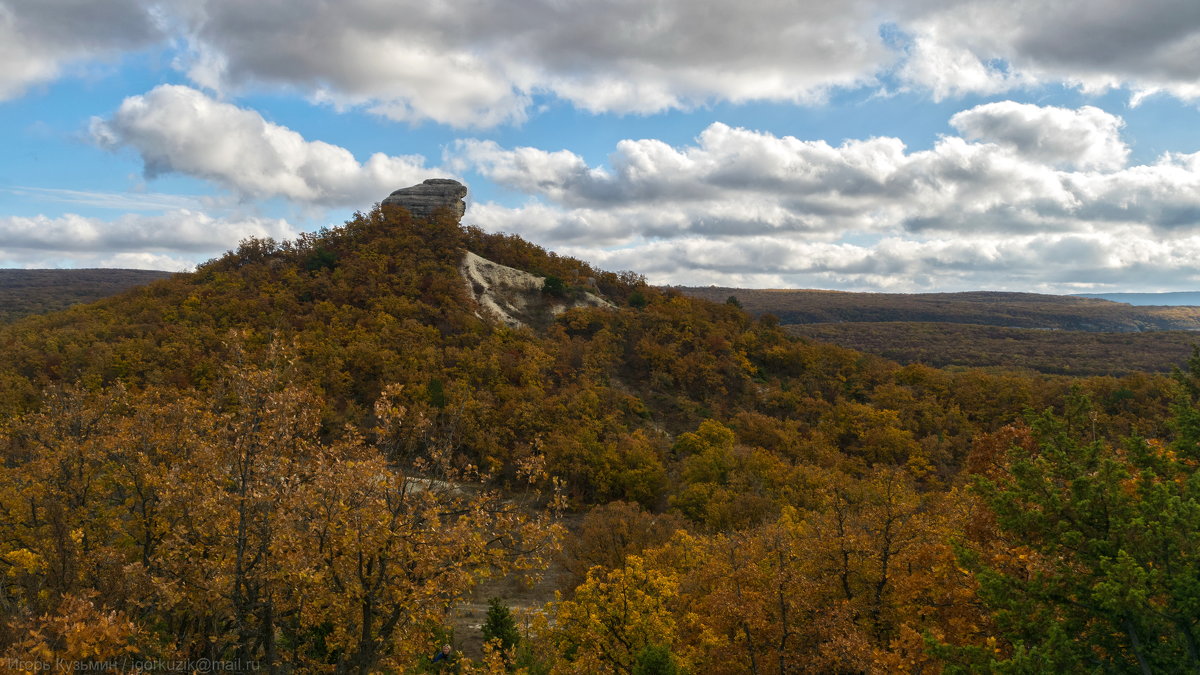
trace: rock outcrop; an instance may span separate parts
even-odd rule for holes
[[[614,307],[610,303],[592,293],[580,290],[567,298],[553,298],[543,293],[545,278],[514,268],[499,264],[467,251],[458,269],[466,284],[468,292],[485,315],[510,327],[535,326],[544,325],[555,316],[569,309],[577,307]]]
[[[448,179],[427,179],[422,184],[396,190],[382,201],[382,205],[402,207],[408,210],[414,218],[429,220],[439,208],[448,207],[460,220],[465,212],[465,199],[467,188],[456,180]]]
[[[493,262],[465,250],[458,269],[468,292],[478,307],[477,316],[496,321],[513,328],[544,326],[560,313],[575,307],[614,307],[611,303],[583,288],[572,289],[565,297],[556,297],[544,292],[545,278],[528,272]],[[460,221],[465,211],[466,187],[453,179],[427,179],[421,184],[396,190],[382,201],[382,205],[406,208],[414,218],[429,220],[440,208],[447,207]]]

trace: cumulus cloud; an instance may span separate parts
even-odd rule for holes
[[[943,139],[933,150],[909,153],[897,138],[850,140],[838,146],[757,132],[715,123],[702,132],[693,146],[675,148],[656,140],[622,140],[608,160],[612,169],[591,168],[570,153],[523,148],[508,151],[491,142],[464,141],[458,145],[459,161],[501,184],[542,197],[570,210],[570,217],[552,229],[585,237],[584,222],[605,222],[600,229],[608,236],[672,238],[696,234],[718,235],[793,232],[816,238],[837,238],[847,231],[886,232],[903,226],[913,230],[1012,227],[1041,228],[1075,208],[1076,198],[1058,170],[1022,158],[994,144],[970,143],[955,137]]]
[[[775,236],[719,239],[693,238],[654,241],[614,249],[595,246],[568,246],[559,250],[611,269],[633,269],[646,274],[651,283],[769,288],[830,288],[899,292],[942,291],[984,289],[1065,293],[1107,288],[1154,290],[1191,288],[1200,282],[1200,237],[1190,236],[1166,242],[1135,228],[1104,233],[1035,234],[1012,237],[941,237],[929,239],[890,237],[866,245],[843,242],[818,242]]]
[[[178,173],[212,181],[247,198],[282,197],[295,202],[317,206],[351,206],[372,203],[399,187],[419,182],[430,173],[421,156],[390,156],[377,152],[361,164],[349,150],[332,144],[304,139],[299,133],[265,120],[259,113],[216,100],[193,88],[164,84],[143,95],[127,98],[109,120],[93,119],[90,132],[95,143],[111,148],[130,147],[140,155],[148,177],[169,173]]]
[[[930,150],[909,152],[898,138],[851,139],[838,146],[714,124],[703,131],[692,146],[673,147],[655,139],[619,141],[606,167],[592,167],[571,152],[528,148],[506,149],[491,141],[459,141],[453,163],[504,185],[548,200],[571,214],[547,229],[574,237],[586,236],[588,222],[602,223],[595,228],[607,238],[645,236],[667,238],[692,234],[795,232],[817,237],[836,237],[847,231],[885,233],[902,229],[914,232],[971,230],[1017,232],[1084,230],[1099,223],[1138,223],[1163,232],[1200,226],[1200,154],[1168,154],[1151,164],[1125,167],[1128,150],[1119,136],[1120,119],[1092,107],[1070,110],[1003,102],[980,106],[957,114],[951,122],[968,137],[944,137]]]
[[[913,27],[919,32],[911,38],[907,48],[907,56],[896,71],[903,88],[927,91],[937,101],[973,94],[990,95],[1037,84],[1036,77],[1022,71],[1012,72],[965,46],[941,41],[936,21]]]
[[[1070,110],[1004,103],[979,106],[955,115],[951,123],[967,137],[945,136],[929,150],[911,152],[896,138],[851,139],[837,146],[713,124],[690,145],[675,147],[654,139],[620,141],[605,166],[590,166],[574,153],[527,148],[506,149],[491,141],[461,141],[454,149],[454,163],[538,200],[519,208],[476,202],[466,218],[487,228],[518,233],[545,245],[611,266],[644,270],[657,281],[894,288],[947,287],[1028,288],[1051,280],[1060,289],[1103,279],[1143,287],[1154,280],[1182,285],[1200,277],[1200,154],[1168,154],[1149,164],[1128,166],[1120,119],[1093,108]]]
[[[249,237],[293,238],[299,233],[285,220],[253,217],[221,219],[200,212],[181,210],[150,215],[128,214],[111,221],[69,214],[59,217],[20,217],[12,216],[0,218],[0,240],[3,252],[10,255],[16,250],[35,252],[48,251],[95,256],[111,256],[121,254],[212,254],[228,249],[242,239]]]
[[[163,254],[144,252],[123,252],[108,256],[92,254],[76,255],[70,258],[74,267],[87,267],[154,270],[177,272],[191,271],[196,266],[194,261],[168,254]]]
[[[927,0],[765,0],[740,4],[722,0],[571,0],[453,0],[400,6],[389,0],[294,0],[286,5],[238,0],[197,0],[185,3],[154,0],[0,0],[0,98],[15,96],[31,83],[55,77],[66,64],[115,55],[156,43],[180,45],[179,64],[198,86],[226,93],[257,87],[289,89],[315,100],[367,108],[392,119],[413,122],[431,120],[459,127],[484,127],[524,121],[534,97],[547,94],[593,112],[648,113],[720,102],[772,101],[821,102],[834,90],[897,82],[902,87],[931,93],[937,99],[974,94],[991,94],[1047,83],[1063,83],[1093,92],[1124,85],[1141,95],[1161,91],[1189,100],[1200,98],[1200,6],[1193,0],[1155,0],[1143,3],[1078,0],[960,0],[934,3]]]
[[[812,101],[821,99],[830,88],[867,84],[895,55],[882,43],[874,18],[879,9],[872,0],[824,0],[799,6],[789,0],[775,0],[738,4],[720,0],[697,0],[572,2],[485,0],[453,0],[400,7],[387,0],[295,0],[283,12],[278,5],[237,0],[208,0],[192,4],[185,17],[191,51],[189,66],[193,80],[206,87],[225,89],[264,83],[298,88],[335,102],[366,105],[391,118],[410,121],[430,119],[458,126],[486,126],[523,119],[532,94],[547,91],[585,110],[646,113],[722,100]]]
[[[849,141],[835,148],[824,141],[802,141],[714,123],[701,133],[695,145],[678,149],[655,139],[620,141],[609,159],[610,170],[588,167],[581,158],[568,151],[549,152],[533,148],[504,149],[494,142],[466,140],[457,143],[458,161],[509,187],[541,195],[569,206],[603,206],[634,203],[686,202],[709,202],[734,198],[765,198],[786,193],[794,214],[809,210],[816,214],[856,211],[853,201],[879,191],[904,158],[904,144],[895,138],[875,138],[863,141]]]
[[[332,102],[365,105],[396,120],[430,119],[458,126],[486,126],[523,120],[533,95],[546,92],[593,112],[648,113],[721,101],[820,101],[833,89],[877,85],[881,76],[894,74],[903,86],[929,92],[937,99],[972,94],[992,94],[1053,81],[1094,91],[1122,85],[1142,92],[1165,91],[1186,99],[1200,98],[1200,6],[1191,0],[1157,0],[1149,3],[1023,0],[961,0],[951,3],[869,0],[822,0],[800,4],[784,0],[736,4],[721,0],[691,0],[571,2],[486,0],[451,0],[399,10],[387,0],[298,0],[282,12],[273,4],[225,0],[191,3],[182,24],[187,27],[190,74],[202,86],[223,90],[259,84],[291,86]]]
[[[0,101],[21,95],[32,84],[52,80],[69,64],[114,57],[125,51],[141,48],[162,38],[162,33],[146,3],[140,0],[107,0],[101,3],[90,0],[0,0],[0,64]]]
[[[1087,169],[1116,169],[1124,165],[1130,151],[1120,136],[1120,130],[1124,123],[1121,118],[1089,105],[1075,110],[1004,101],[982,105],[954,115],[949,123],[968,139],[997,143],[1010,148],[1030,159],[1050,164]]]
[[[1088,0],[967,0],[945,4],[905,3],[900,28],[910,36],[908,57],[898,71],[909,85],[930,91],[938,98],[974,93],[990,94],[1039,83],[1067,83],[1092,92],[1124,85],[1142,92],[1164,91],[1189,101],[1200,97],[1200,61],[1195,57],[1200,46],[1200,4],[1187,0],[1155,0],[1151,2],[1092,2]]]
[[[649,113],[716,102],[776,101],[819,102],[835,89],[877,86],[886,80],[942,98],[999,92],[1046,83],[1063,83],[1093,92],[1124,85],[1141,95],[1161,91],[1189,100],[1200,98],[1200,5],[1192,0],[1155,0],[1143,3],[1078,0],[961,0],[935,3],[924,0],[765,0],[740,4],[722,0],[595,1],[509,0],[453,0],[400,6],[389,0],[294,0],[286,4],[224,0],[199,0],[184,3],[153,0],[0,0],[0,99],[17,95],[31,83],[54,78],[69,63],[109,57],[157,43],[182,45],[178,63],[198,86],[227,93],[255,87],[284,88],[339,105],[360,105],[393,119],[411,122],[431,120],[459,127],[484,127],[524,121],[534,97],[546,93],[593,112]]]

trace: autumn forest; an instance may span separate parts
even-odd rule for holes
[[[1198,672],[1200,666],[1200,355],[1182,356],[1173,372],[1076,375],[1001,368],[939,368],[916,359],[907,365],[791,333],[774,317],[648,285],[636,272],[607,272],[512,237],[462,225],[447,209],[426,222],[397,207],[379,206],[339,226],[284,242],[252,238],[196,269],[112,297],[0,325],[0,661],[11,672],[38,672],[45,663],[133,670],[129,664],[225,664],[226,670],[280,673],[893,673]],[[608,305],[574,307],[517,327],[493,321],[472,297],[458,267],[466,252],[543,278],[547,307],[590,292]],[[477,645],[447,618],[490,579],[535,579],[553,569],[563,581],[532,610],[493,601]],[[452,645],[451,659],[431,660],[442,644]]]

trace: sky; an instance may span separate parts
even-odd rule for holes
[[[0,0],[0,267],[114,267],[186,270],[256,236],[280,240],[341,223],[399,189],[432,177],[457,178],[470,188],[465,223],[508,233],[609,270],[633,270],[660,284],[914,292],[982,289],[1060,293],[1200,290],[1200,1],[1177,0],[367,0]]]

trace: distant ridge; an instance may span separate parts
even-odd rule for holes
[[[171,277],[173,273],[164,271],[102,268],[82,269],[0,269],[0,323],[6,323],[27,316],[58,311],[75,304],[92,302],[118,294],[134,287]]]
[[[1105,299],[1075,296],[983,291],[956,293],[901,294],[840,292],[805,290],[770,290],[709,287],[677,287],[683,294],[719,302],[733,297],[751,314],[773,314],[784,324],[805,324],[851,322],[938,322],[1036,329],[1123,333],[1168,330],[1200,331],[1200,307],[1134,306]]]
[[[1053,374],[1088,375],[1121,375],[1132,371],[1165,372],[1186,361],[1193,344],[1200,340],[1200,307],[1167,305],[1160,294],[1149,294],[1158,301],[1152,306],[1141,306],[1095,297],[1003,292],[901,294],[800,290],[766,290],[709,287],[676,289],[682,293],[720,302],[732,298],[751,314],[774,314],[791,334],[878,355],[903,363],[921,363],[941,367],[1018,368]]]
[[[1073,294],[1074,297],[1100,299],[1123,303],[1136,306],[1200,306],[1200,291],[1186,291],[1182,292],[1140,293],[1089,293]]]

